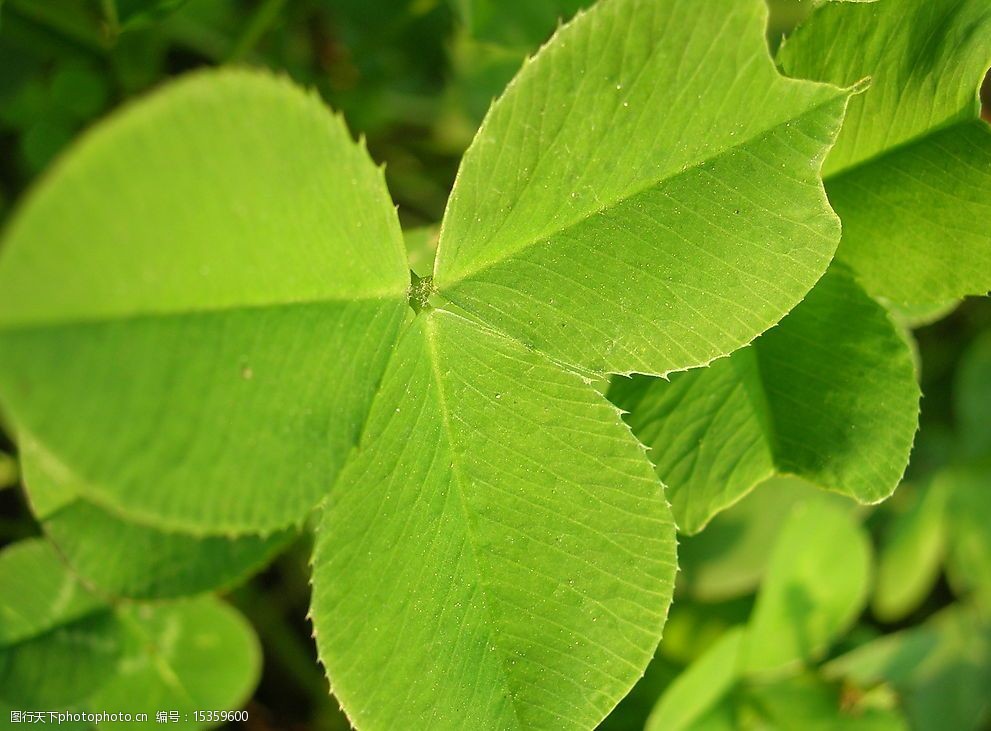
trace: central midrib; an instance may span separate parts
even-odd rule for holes
[[[452,451],[451,467],[457,496],[465,526],[466,541],[476,570],[481,567],[475,537],[472,532],[471,523],[463,489],[464,480],[456,455],[452,453],[455,442],[449,418],[449,411],[439,366],[439,356],[436,345],[433,322],[428,318],[424,325],[424,335],[427,346],[432,376],[437,388],[439,409],[445,436]],[[516,722],[517,729],[524,729],[517,706],[513,687],[509,680],[509,673],[504,652],[492,635],[494,623],[494,616],[488,598],[488,591],[479,573],[476,579],[481,587],[482,603],[485,615],[488,619],[491,647],[495,648],[503,681]]]
[[[219,304],[200,307],[181,307],[174,309],[151,309],[139,312],[115,312],[57,319],[53,316],[18,322],[6,322],[0,315],[0,336],[5,333],[86,327],[135,322],[192,318],[224,314],[234,314],[313,307],[324,305],[330,307],[377,302],[384,304],[395,302],[407,306],[407,290],[394,292],[373,293],[357,297],[340,298],[334,297],[316,297],[303,299],[239,304]]]
[[[684,167],[671,171],[623,193],[608,204],[589,210],[560,225],[543,231],[524,243],[497,257],[484,262],[462,272],[454,279],[445,281],[439,266],[434,270],[434,282],[442,295],[450,297],[448,290],[486,270],[494,268],[505,261],[585,223],[594,217],[619,207],[636,197],[690,174],[748,145],[770,133],[795,121],[804,119],[841,99],[849,99],[850,90],[826,84],[819,85],[834,88],[836,94],[806,109],[797,115],[764,128],[735,143]],[[438,266],[443,261],[439,255],[435,260]],[[832,145],[823,154],[824,162]]]

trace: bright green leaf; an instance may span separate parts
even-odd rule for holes
[[[781,63],[789,75],[848,85],[870,76],[871,89],[851,101],[848,117],[824,168],[829,199],[844,223],[838,257],[852,266],[869,292],[903,303],[939,302],[969,294],[985,294],[991,287],[991,232],[987,225],[991,192],[991,128],[980,118],[979,87],[991,63],[991,8],[985,0],[886,0],[869,4],[830,3],[821,8],[787,40],[780,52]]]
[[[402,341],[385,376],[361,445],[327,502],[314,559],[313,617],[319,649],[337,696],[358,728],[592,728],[627,692],[653,653],[670,599],[674,575],[674,539],[671,518],[649,464],[615,409],[580,378],[515,342],[482,329],[456,315],[435,310],[419,317]]]
[[[820,188],[819,167],[842,118],[849,91],[781,78],[769,58],[763,35],[766,10],[761,0],[715,0],[704,7],[690,0],[665,0],[655,3],[617,0],[601,3],[565,27],[523,69],[489,113],[463,161],[442,226],[434,280],[443,297],[489,325],[554,358],[592,372],[642,372],[658,374],[703,364],[744,344],[776,322],[801,299],[826,268],[838,238],[838,225]]]
[[[903,476],[917,427],[919,393],[911,351],[902,332],[893,324],[883,307],[867,296],[843,269],[833,268],[794,311],[752,345],[706,368],[673,375],[670,381],[652,378],[615,379],[609,397],[630,413],[627,419],[639,439],[653,450],[649,453],[662,480],[666,483],[679,529],[690,534],[700,531],[710,519],[773,474],[795,474],[818,485],[870,504],[890,496]]]
[[[785,667],[818,659],[835,639],[852,624],[863,608],[868,596],[871,565],[871,550],[868,536],[850,513],[825,501],[798,506],[782,528],[768,566],[747,630],[743,664],[748,674],[776,671]]]
[[[0,392],[15,426],[29,433],[80,477],[95,501],[162,527],[201,532],[271,531],[301,520],[327,490],[358,435],[380,374],[405,314],[409,279],[398,223],[381,174],[320,102],[282,80],[240,70],[195,75],[131,106],[86,136],[29,198],[9,225],[0,261]]]

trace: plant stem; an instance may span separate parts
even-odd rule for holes
[[[97,29],[84,22],[78,17],[74,17],[59,11],[56,6],[31,0],[6,0],[4,7],[5,12],[23,21],[40,27],[52,34],[85,51],[103,56],[108,50],[106,39],[101,36]]]
[[[286,0],[263,0],[248,21],[227,57],[227,62],[235,62],[240,61],[250,54],[261,39],[270,29],[285,5]]]
[[[108,40],[111,44],[115,43],[120,31],[120,26],[116,0],[101,0],[101,6],[106,26],[106,33]]]
[[[281,611],[272,604],[272,598],[249,583],[239,588],[234,595],[236,602],[250,619],[271,659],[292,678],[293,683],[302,688],[315,699],[329,698],[328,688],[316,661],[314,649],[302,642],[295,631],[290,627]]]

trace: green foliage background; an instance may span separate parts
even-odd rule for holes
[[[921,425],[904,482],[890,500],[876,507],[858,506],[845,497],[818,492],[786,472],[816,480],[799,453],[758,460],[732,494],[717,494],[698,516],[680,512],[677,486],[672,499],[680,526],[697,535],[681,538],[679,582],[663,641],[644,678],[601,725],[605,730],[731,728],[743,718],[758,728],[901,728],[903,711],[913,729],[990,729],[991,669],[991,502],[991,303],[970,298],[942,306],[898,309],[915,336],[922,391]],[[0,5],[0,221],[71,140],[101,117],[173,76],[202,67],[245,64],[270,68],[314,89],[367,143],[372,159],[385,164],[385,173],[418,273],[428,273],[436,236],[429,228],[442,217],[458,164],[491,101],[556,26],[587,3],[576,0],[185,0],[1,0]],[[227,599],[247,617],[261,641],[260,682],[249,702],[250,728],[349,729],[349,724],[328,691],[307,620],[311,537],[287,532],[230,546]],[[19,482],[13,443],[0,440],[0,545],[13,544],[41,533],[20,489],[1,489]],[[810,2],[772,0],[768,40],[773,48],[810,10]],[[47,531],[71,542],[74,525],[110,519],[79,500],[74,511],[60,511]],[[169,618],[101,608],[108,623],[132,629],[121,652],[133,650],[135,632]],[[60,508],[74,499],[38,458],[20,468],[37,470],[37,484],[53,483],[47,499]],[[613,400],[630,411],[646,397],[619,383]],[[756,348],[789,352],[785,323],[777,334]],[[143,565],[123,559],[109,574],[141,576]],[[274,555],[273,563],[244,584],[243,564],[262,565]],[[170,595],[168,582],[142,588],[149,598]],[[857,496],[859,475],[842,475],[838,483]],[[212,605],[190,605],[175,612],[225,612]],[[162,560],[181,562],[189,546],[182,544]],[[782,669],[775,681],[754,680],[759,671]],[[649,424],[639,430],[636,414],[630,424],[649,445]],[[785,668],[795,657],[807,662],[802,673]],[[835,289],[845,287],[842,272],[829,275]],[[99,572],[102,556],[81,557]],[[880,465],[877,470],[897,474],[899,465]],[[121,553],[136,544],[123,535]],[[724,372],[741,356],[720,363]],[[714,367],[705,378],[723,378]]]

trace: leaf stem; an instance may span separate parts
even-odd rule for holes
[[[101,0],[101,7],[104,18],[106,33],[108,40],[111,44],[115,43],[120,33],[120,26],[116,0]]]
[[[263,0],[246,24],[240,35],[235,42],[226,59],[227,63],[240,61],[250,54],[261,39],[271,28],[285,5],[286,0]]]
[[[96,28],[88,26],[77,17],[71,17],[61,12],[53,5],[31,1],[19,0],[7,0],[4,4],[5,15],[40,28],[53,35],[84,51],[102,56],[108,51],[109,45]]]

